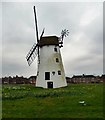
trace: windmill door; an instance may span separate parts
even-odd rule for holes
[[[53,88],[53,82],[47,82],[47,87],[49,88]]]

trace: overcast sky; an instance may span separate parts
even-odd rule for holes
[[[27,54],[32,46],[36,41],[36,36],[35,32],[34,19],[33,6],[35,5],[36,7],[38,23],[39,35],[41,34],[43,28],[45,28],[45,31],[44,36],[49,35],[55,35],[59,37],[61,34],[62,29],[68,29],[70,33],[69,32],[69,36],[64,39],[64,46],[61,50],[62,57],[66,76],[78,75],[82,74],[86,74],[101,75],[103,72],[103,3],[101,2],[93,2],[95,3],[89,2],[77,2],[54,2],[50,3],[46,2],[42,3],[36,2],[38,3],[26,2],[22,3],[12,2],[6,2],[2,3],[2,57],[2,76],[9,76],[9,75],[13,76],[17,75],[21,76],[28,77],[32,75],[36,75],[37,67],[37,58],[29,67],[25,58]]]

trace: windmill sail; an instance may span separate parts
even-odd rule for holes
[[[27,55],[26,58],[29,65],[30,66],[32,62],[33,62],[37,55],[38,54],[37,49],[37,44],[34,44]]]
[[[34,5],[34,11],[35,23],[36,33],[37,43],[33,45],[26,57],[27,61],[29,65],[30,66],[32,62],[33,62],[37,55],[38,55],[38,63],[40,63],[39,49],[39,41],[40,41],[38,37],[38,32],[37,19],[35,7]],[[41,38],[42,37],[44,33],[44,28],[40,37]]]
[[[35,7],[34,5],[34,11],[35,23],[36,31],[37,43],[39,43],[38,32],[37,20]]]
[[[35,21],[36,33],[37,41],[37,45],[39,43],[38,32],[37,19],[36,14],[36,10],[34,5],[34,13]],[[38,50],[37,54],[38,52],[38,63],[40,63],[40,59],[39,52],[39,45],[38,48],[37,52]]]
[[[40,37],[40,39],[41,39],[44,33],[45,28],[44,28]]]

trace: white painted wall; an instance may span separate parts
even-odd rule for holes
[[[66,80],[65,77],[64,69],[61,56],[60,50],[59,46],[51,45],[45,45],[47,46],[42,46],[40,49],[40,60],[39,69],[39,73],[37,77],[36,86],[40,87],[47,88],[47,82],[53,82],[53,88],[57,88],[65,86],[67,86]],[[52,79],[48,80],[45,80],[45,72],[50,72],[50,78]],[[62,71],[61,72],[61,75],[58,75],[58,70]],[[55,46],[57,48],[57,52],[54,51]],[[59,62],[56,62],[56,58],[60,59],[59,60]],[[55,73],[55,75],[52,74],[53,70]]]

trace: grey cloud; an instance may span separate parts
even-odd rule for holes
[[[74,74],[97,74],[98,75],[102,73],[103,71],[103,69],[102,56],[98,56],[94,58],[94,56],[89,56],[91,57],[87,56],[83,56],[85,57],[80,57],[80,58],[73,60],[75,61],[70,61],[70,64],[69,62],[65,64],[66,72],[67,75],[71,75],[72,76]]]
[[[3,41],[5,45],[5,41],[7,43],[13,44],[14,42],[15,44],[18,43],[20,44],[21,43],[25,41],[29,43],[31,43],[27,41],[30,41],[34,39],[35,39],[34,36],[34,21],[32,21],[32,16],[30,14],[32,13],[27,10],[29,9],[24,9],[23,10],[24,6],[18,3],[12,4],[14,3],[4,3],[3,8],[3,22],[2,27],[3,25]],[[28,7],[26,3],[25,5],[27,7]],[[30,7],[31,9],[31,6]],[[32,22],[29,22],[30,21]]]
[[[70,34],[68,37],[64,39],[64,48],[61,49],[63,59],[66,73],[67,76],[72,75],[77,73],[81,74],[85,72],[85,73],[89,73],[91,74],[95,73],[99,74],[103,71],[101,70],[102,66],[102,59],[103,51],[102,53],[103,48],[102,47],[103,43],[102,38],[102,10],[101,3],[58,3],[50,3],[46,2],[48,3],[3,3],[3,12],[2,19],[3,21],[2,25],[3,27],[2,31],[3,39],[3,75],[6,75],[7,73],[12,74],[22,74],[26,76],[33,74],[35,75],[36,70],[37,68],[36,61],[31,65],[33,66],[28,67],[26,61],[25,62],[25,57],[27,53],[30,49],[32,45],[36,42],[36,36],[35,32],[34,21],[33,6],[36,5],[38,21],[39,34],[41,34],[43,28],[45,27],[45,31],[44,35],[55,35],[60,36],[60,34],[61,30],[65,28],[70,30]],[[80,24],[83,16],[89,9],[93,9],[94,7],[99,14],[93,21],[86,26],[81,26]]]
[[[10,76],[20,75],[21,76],[22,75],[28,77],[32,74],[34,74],[35,75],[37,71],[36,65],[35,61],[36,63],[36,59],[31,67],[29,67],[25,59],[24,58],[22,59],[16,59],[12,58],[15,57],[14,55],[13,57],[9,59],[3,59],[2,62],[3,66],[2,67],[2,76],[6,76],[5,75],[7,76],[12,75]]]

